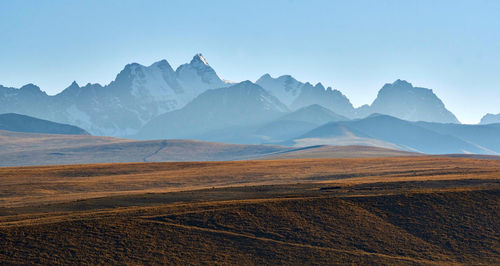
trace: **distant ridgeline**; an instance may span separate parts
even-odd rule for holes
[[[481,119],[480,124],[487,124],[500,123],[500,114],[487,114]]]
[[[253,144],[276,143],[293,145],[320,144],[357,144],[381,146],[421,152],[439,153],[446,151],[461,153],[469,152],[495,154],[499,153],[497,140],[499,116],[488,115],[482,120],[483,126],[462,126],[456,117],[430,89],[415,87],[403,80],[384,85],[371,105],[354,108],[348,98],[338,90],[326,88],[320,83],[313,85],[295,80],[292,76],[286,75],[275,78],[266,73],[254,83],[249,81],[234,83],[221,79],[201,54],[196,54],[190,63],[181,65],[175,71],[165,59],[146,67],[136,63],[127,65],[110,84],[103,86],[99,84],[87,84],[81,88],[75,81],[58,95],[50,96],[31,83],[18,89],[0,86],[0,113],[16,113],[78,126],[95,135],[148,139],[178,138]],[[418,139],[433,138],[437,142],[423,145]],[[314,134],[320,132],[321,137]]]
[[[57,123],[28,116],[11,113],[5,114],[0,114],[0,130],[4,130],[17,132],[34,133],[55,134],[78,135],[89,135],[86,131],[78,127],[70,125],[65,124]]]

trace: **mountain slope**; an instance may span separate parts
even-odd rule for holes
[[[284,120],[293,121],[302,121],[316,124],[320,125],[328,122],[337,121],[350,120],[344,116],[337,114],[326,108],[318,104],[312,104],[312,105],[301,108],[278,119],[284,121]]]
[[[492,152],[488,149],[461,139],[455,136],[437,132],[420,126],[416,123],[406,121],[386,115],[373,115],[365,119],[350,121],[330,123],[317,128],[289,142],[301,145],[328,144],[331,145],[348,145],[358,144],[401,149],[411,151],[433,154],[464,153],[488,153]]]
[[[421,127],[426,128],[445,135],[451,135],[469,143],[479,146],[483,149],[488,151],[489,154],[500,154],[500,127],[494,124],[482,125],[477,125],[447,124],[438,123],[422,122],[416,123]]]
[[[398,80],[391,84],[385,84],[379,92],[377,97],[371,106],[364,106],[358,109],[358,117],[364,117],[374,113],[384,114],[410,121],[421,121],[445,123],[459,123],[458,119],[448,110],[440,99],[429,89],[417,87],[413,87],[412,84],[402,80]]]
[[[88,132],[78,127],[70,125],[57,123],[46,120],[39,119],[34,117],[12,113],[8,113],[6,114],[0,114],[0,130],[4,130],[17,132],[36,133],[56,134],[79,135],[88,135]]]
[[[256,125],[270,121],[280,116],[288,110],[282,103],[259,86],[248,81],[244,81],[230,87],[208,90],[197,97],[191,102],[181,109],[163,114],[150,121],[139,133],[136,137],[143,139],[174,138],[193,138],[204,139],[203,134],[216,130],[221,130],[226,128]]]
[[[487,114],[481,119],[480,124],[487,124],[500,123],[500,114]]]
[[[314,104],[318,104],[327,108],[340,115],[347,117],[353,117],[354,109],[349,99],[338,90],[335,90],[330,87],[326,88],[320,83],[313,86],[309,83],[306,83],[302,88],[301,93],[293,103],[291,107],[292,109],[296,109]]]
[[[282,102],[290,108],[292,104],[301,93],[301,89],[304,84],[298,81],[289,75],[284,75],[277,78],[272,78],[269,74],[265,74],[256,81],[256,85],[257,84],[262,87],[268,91],[276,97]]]
[[[349,120],[345,117],[337,114],[317,104],[315,104],[297,110],[281,117],[257,129],[254,134],[258,136],[262,136],[262,139],[266,142],[280,142],[308,132],[316,127],[329,122]]]

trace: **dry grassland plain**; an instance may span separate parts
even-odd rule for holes
[[[357,159],[299,159],[222,162],[134,163],[21,167],[0,167],[0,261],[4,264],[247,264],[417,264],[500,264],[500,161],[430,156],[406,157]]]

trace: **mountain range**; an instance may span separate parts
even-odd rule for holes
[[[387,115],[373,114],[366,118],[353,120],[327,123],[304,134],[291,139],[281,144],[296,146],[327,145],[366,145],[431,154],[491,154],[496,155],[500,154],[500,124],[482,125],[465,125],[448,123],[414,122],[403,120]]]
[[[474,125],[428,122],[412,122],[386,115],[374,114],[362,119],[350,119],[336,114],[330,110],[319,105],[311,105],[292,112],[257,85],[250,82],[243,82],[224,89],[215,89],[206,91],[194,102],[206,99],[210,103],[213,97],[220,98],[223,104],[209,106],[192,102],[180,109],[160,116],[151,121],[141,132],[145,141],[118,138],[89,136],[83,129],[17,114],[0,114],[0,142],[4,153],[2,160],[8,161],[13,165],[35,162],[39,164],[51,163],[97,162],[104,158],[109,162],[184,160],[234,160],[268,155],[274,158],[280,157],[268,154],[275,152],[292,152],[297,155],[287,154],[290,158],[313,153],[317,156],[341,156],[341,149],[321,148],[327,145],[349,147],[350,154],[362,151],[362,146],[368,146],[382,148],[378,150],[370,150],[370,156],[376,156],[377,152],[388,155],[396,150],[423,154],[469,154],[500,155],[500,124]],[[233,95],[232,100],[237,99],[236,94],[242,102],[224,101],[223,95]],[[269,98],[260,98],[263,94]],[[248,120],[253,123],[241,123]],[[157,140],[148,140],[156,136]],[[217,145],[199,140],[209,141]]]
[[[76,125],[95,135],[118,136],[132,136],[138,134],[143,127],[159,116],[169,112],[179,110],[208,90],[228,87],[235,84],[221,79],[201,54],[196,54],[189,63],[183,64],[174,70],[166,60],[161,60],[147,67],[137,63],[128,64],[119,72],[114,81],[107,85],[89,84],[82,86],[74,82],[60,93],[53,96],[48,95],[35,85],[29,84],[18,89],[0,86],[0,113],[15,113],[28,115],[61,123]],[[288,75],[273,78],[269,74],[265,74],[254,83],[268,93],[262,97],[274,96],[280,103],[279,111],[294,111],[315,104],[321,105],[335,113],[350,119],[365,117],[373,113],[383,113],[407,120],[435,122],[458,123],[457,119],[431,90],[415,87],[407,82],[400,80],[384,86],[373,103],[355,109],[348,98],[338,90],[324,87],[321,83],[314,85],[308,82],[301,82]],[[219,104],[218,99],[214,98],[213,104]],[[250,87],[247,80],[243,86]],[[231,94],[225,99],[230,101]]]
[[[255,82],[247,81],[236,83],[222,80],[201,54],[196,54],[189,63],[183,64],[174,70],[165,59],[148,66],[133,63],[126,65],[110,84],[103,86],[99,84],[88,84],[82,87],[75,82],[58,94],[51,97],[31,83],[18,89],[0,86],[0,113],[15,113],[75,126],[73,131],[101,136],[124,137],[142,140],[187,139],[243,144],[282,144],[294,146],[329,145],[366,145],[432,154],[453,153],[467,153],[496,154],[500,153],[498,121],[500,115],[488,115],[483,118],[482,125],[462,125],[432,90],[414,86],[407,81],[399,80],[383,85],[373,103],[355,108],[343,93],[330,87],[326,88],[320,83],[300,82],[288,74],[274,78],[266,73]],[[26,117],[17,117],[22,121],[28,121]],[[32,132],[55,133],[40,131],[25,131]]]
[[[145,66],[135,63],[127,64],[111,83],[105,86],[98,84],[88,84],[82,87],[75,82],[55,96],[49,96],[38,87],[32,84],[25,85],[19,89],[0,86],[0,113],[16,113],[29,115],[48,120],[80,126],[95,135],[122,136],[134,134],[145,124],[158,115],[181,108],[205,90],[222,87],[230,85],[218,77],[214,70],[210,67],[201,54],[196,54],[190,63],[181,65],[174,71],[166,60],[159,61],[149,66]]]
[[[357,109],[357,117],[365,117],[374,113],[385,114],[409,121],[421,121],[445,123],[460,123],[453,113],[446,109],[445,105],[430,89],[415,87],[409,82],[402,80],[397,80],[391,84],[385,84],[378,93],[377,97],[370,106],[365,105]]]

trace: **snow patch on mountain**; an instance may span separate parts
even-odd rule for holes
[[[272,78],[269,74],[265,74],[255,82],[260,86],[264,88],[271,94],[278,98],[281,102],[290,107],[300,94],[301,89],[304,84],[298,81],[289,75],[284,75],[277,78]]]

